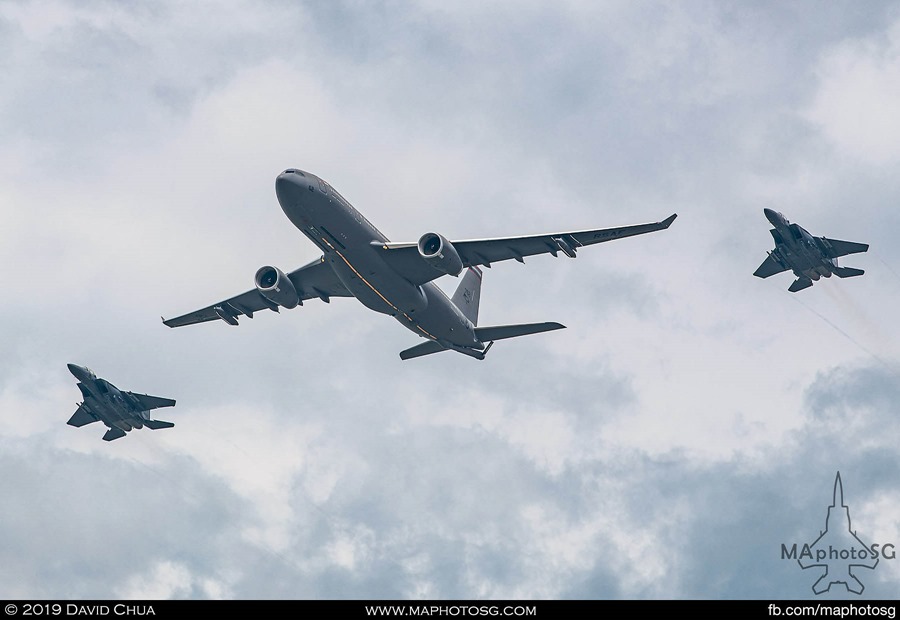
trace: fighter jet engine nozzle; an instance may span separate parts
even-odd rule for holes
[[[295,308],[301,301],[294,285],[291,281],[280,269],[270,266],[263,266],[256,272],[255,279],[256,286],[261,295],[270,301],[283,307],[290,309]]]
[[[418,252],[423,259],[434,268],[446,274],[456,276],[462,271],[463,263],[457,251],[447,239],[439,234],[430,232],[423,235],[418,242]]]

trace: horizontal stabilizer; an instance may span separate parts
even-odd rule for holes
[[[174,426],[174,423],[158,420],[144,420],[143,425],[153,430],[157,430],[165,428],[170,428]]]
[[[87,411],[82,404],[76,411],[67,422],[67,424],[76,427],[81,427],[99,420]]]
[[[128,392],[130,394],[139,401],[141,408],[145,411],[157,408],[167,407],[171,407],[175,405],[176,401],[172,399]]]
[[[835,267],[833,270],[834,274],[841,278],[853,277],[863,275],[865,270],[848,267]]]
[[[103,440],[107,441],[111,441],[125,436],[126,432],[118,428],[111,428],[103,435]]]
[[[476,327],[474,331],[477,338],[482,342],[486,342],[511,338],[566,328],[557,322],[546,322],[540,323],[509,325],[500,326]]]
[[[814,283],[808,278],[799,278],[791,284],[788,290],[791,292],[797,292],[804,289],[811,287]]]
[[[402,360],[410,359],[443,351],[447,349],[437,342],[430,340],[400,352],[400,356]]]

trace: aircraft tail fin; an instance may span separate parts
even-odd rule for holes
[[[833,270],[834,274],[841,278],[853,277],[863,275],[865,270],[848,267],[835,267]]]
[[[451,299],[452,303],[471,321],[473,325],[477,325],[482,279],[482,270],[477,266],[473,266],[468,268]]]
[[[76,427],[80,427],[98,421],[98,420],[85,409],[84,405],[80,405],[76,411],[67,422],[67,424]]]
[[[489,342],[550,331],[565,328],[565,326],[555,322],[546,322],[542,323],[522,324],[482,327],[475,327],[475,334],[478,339],[483,342]]]
[[[166,428],[170,428],[174,426],[174,423],[158,420],[144,420],[143,425],[151,429],[156,430]]]
[[[430,340],[400,352],[400,356],[402,360],[410,359],[443,351],[447,349],[437,342]]]
[[[111,428],[104,434],[103,439],[105,441],[111,441],[125,436],[126,432],[118,428]]]
[[[792,283],[788,289],[791,292],[797,292],[812,286],[813,284],[812,280],[808,278],[804,277],[803,278],[799,278]]]

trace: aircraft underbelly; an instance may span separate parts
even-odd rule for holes
[[[415,316],[415,322],[411,322],[401,317],[396,318],[409,329],[419,335],[435,340],[448,342],[458,346],[471,347],[481,345],[474,333],[473,326],[432,281],[422,286],[428,301],[427,309]]]
[[[338,277],[351,293],[366,307],[377,312],[393,316],[402,325],[420,336],[434,340],[443,340],[461,346],[473,346],[479,344],[471,325],[432,281],[420,287],[413,285],[390,269],[376,256],[367,256],[363,253],[351,254],[346,251],[331,252],[329,259]]]
[[[331,252],[328,258],[337,276],[349,291],[366,307],[377,312],[394,316],[413,316],[426,308],[428,302],[421,288],[413,285],[388,268],[381,260],[366,248],[366,251],[353,253],[347,250]]]
[[[85,403],[95,415],[97,415],[108,427],[117,417],[114,411],[112,411],[104,400],[93,397],[89,399],[85,399]]]
[[[817,281],[823,277],[828,278],[832,276],[836,262],[830,258],[822,256],[821,252],[802,244],[778,246],[778,249],[797,277]]]
[[[90,404],[91,410],[99,416],[105,425],[111,428],[118,428],[124,431],[129,431],[135,428],[142,428],[143,425],[140,417],[135,418],[129,411],[123,411],[122,406],[106,398],[92,398]]]
[[[129,417],[118,410],[114,410],[113,415],[109,417],[109,420],[113,426],[121,429],[125,431],[129,431],[136,427],[140,429],[140,424],[135,424],[134,420]]]

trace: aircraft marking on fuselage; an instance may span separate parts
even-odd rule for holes
[[[416,328],[432,340],[438,339],[421,327],[422,326],[407,314],[399,309],[391,302],[379,291],[351,264],[349,260],[323,237],[322,241],[343,260],[346,265],[355,273],[357,277],[369,287],[381,299],[388,305],[396,311],[401,314],[417,327]]]

